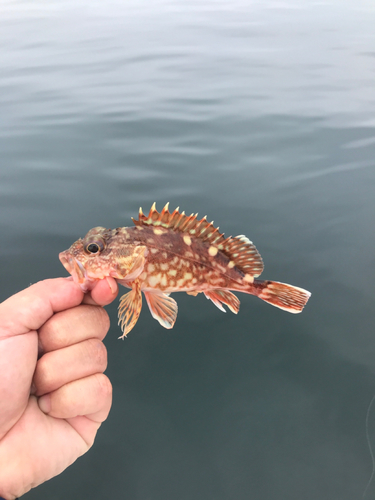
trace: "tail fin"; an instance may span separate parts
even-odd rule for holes
[[[311,293],[301,288],[279,282],[269,281],[254,280],[254,284],[259,291],[257,294],[259,298],[279,308],[287,311],[291,313],[301,313],[311,294]]]

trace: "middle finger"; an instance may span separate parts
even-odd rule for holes
[[[38,360],[33,380],[35,388],[35,395],[40,396],[55,390],[70,382],[98,373],[103,373],[107,366],[107,352],[105,346],[99,339],[91,338],[73,345],[60,349],[46,353]]]
[[[101,306],[87,305],[82,304],[73,308],[62,311],[55,314],[39,329],[39,348],[42,353],[59,349],[82,341],[91,338],[98,338],[101,340],[105,337],[110,325],[107,312]]]

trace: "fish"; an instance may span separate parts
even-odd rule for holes
[[[195,296],[201,293],[222,311],[226,312],[224,305],[235,314],[239,313],[240,301],[233,292],[240,292],[257,296],[264,301],[290,313],[301,313],[311,295],[306,289],[279,282],[258,279],[264,268],[262,257],[252,242],[244,235],[226,237],[205,217],[198,220],[198,214],[186,215],[177,208],[171,213],[168,202],[159,214],[154,203],[146,217],[140,207],[138,219],[131,218],[135,226],[110,229],[99,226],[90,230],[83,239],[79,239],[58,255],[61,263],[85,293],[91,290],[99,280],[111,277],[130,290],[119,299],[118,320],[123,334],[118,338],[125,338],[135,325],[140,315],[143,293],[152,316],[165,328],[170,329],[175,325],[178,309],[177,302],[169,295],[175,292],[183,292]]]

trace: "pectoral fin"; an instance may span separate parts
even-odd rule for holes
[[[213,302],[221,311],[226,312],[222,304],[226,304],[231,311],[236,314],[239,312],[240,302],[236,295],[235,295],[229,291],[225,290],[218,289],[216,290],[212,290],[204,292],[205,296]]]
[[[173,328],[177,316],[178,308],[176,301],[172,298],[163,293],[159,292],[144,292],[150,311],[153,317],[164,327],[168,329]]]
[[[148,253],[148,249],[144,246],[138,246],[131,251],[125,250],[117,256],[118,265],[112,276],[116,278],[118,283],[131,288],[133,280],[136,280],[143,271],[146,258]]]
[[[125,294],[121,297],[118,312],[119,324],[121,327],[123,334],[120,338],[126,337],[128,333],[132,330],[136,323],[139,317],[141,311],[142,305],[142,297],[141,292],[139,286],[137,282],[132,282],[132,290]]]

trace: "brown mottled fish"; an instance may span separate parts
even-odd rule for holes
[[[304,289],[273,281],[256,279],[264,269],[262,258],[253,243],[243,235],[225,238],[206,218],[197,219],[197,214],[188,216],[177,209],[170,213],[167,204],[159,214],[154,203],[147,217],[140,208],[138,221],[133,219],[135,227],[121,227],[114,229],[96,227],[90,230],[83,239],[77,240],[70,248],[59,255],[60,261],[85,293],[91,290],[96,281],[110,277],[131,290],[120,298],[119,321],[123,333],[122,338],[128,334],[137,322],[141,309],[143,292],[152,315],[165,328],[172,328],[175,322],[178,308],[175,300],[170,297],[170,293],[183,291],[194,296],[201,292],[225,313],[224,304],[235,314],[239,311],[240,300],[230,291],[236,291],[254,295],[275,306],[292,313],[301,313],[311,294]]]

